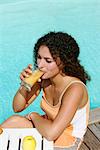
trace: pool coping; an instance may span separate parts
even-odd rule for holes
[[[98,108],[96,108],[92,110],[90,110],[89,119],[89,124],[95,123],[100,121],[100,107]]]

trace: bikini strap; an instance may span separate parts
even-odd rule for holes
[[[84,86],[86,89],[87,92],[87,88],[85,84],[81,81],[74,80],[76,81],[71,81],[64,89],[61,94],[59,99],[59,103],[61,103],[61,100],[65,92],[70,85],[74,83],[81,83],[83,86],[84,84]]]

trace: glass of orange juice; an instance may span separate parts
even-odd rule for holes
[[[25,78],[21,83],[21,85],[23,85],[26,89],[27,91],[31,91],[32,86],[38,81],[43,74],[43,72],[38,69],[36,70],[34,70],[30,76]]]

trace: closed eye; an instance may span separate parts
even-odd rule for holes
[[[52,63],[53,61],[46,59],[45,59],[47,63]]]
[[[54,61],[47,57],[44,57],[44,58],[47,63],[51,63],[54,62]],[[39,55],[38,54],[37,59],[41,59],[43,58]]]

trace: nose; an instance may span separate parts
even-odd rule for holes
[[[42,60],[39,60],[38,64],[38,68],[41,69],[45,67],[45,63],[44,59],[40,59]]]

